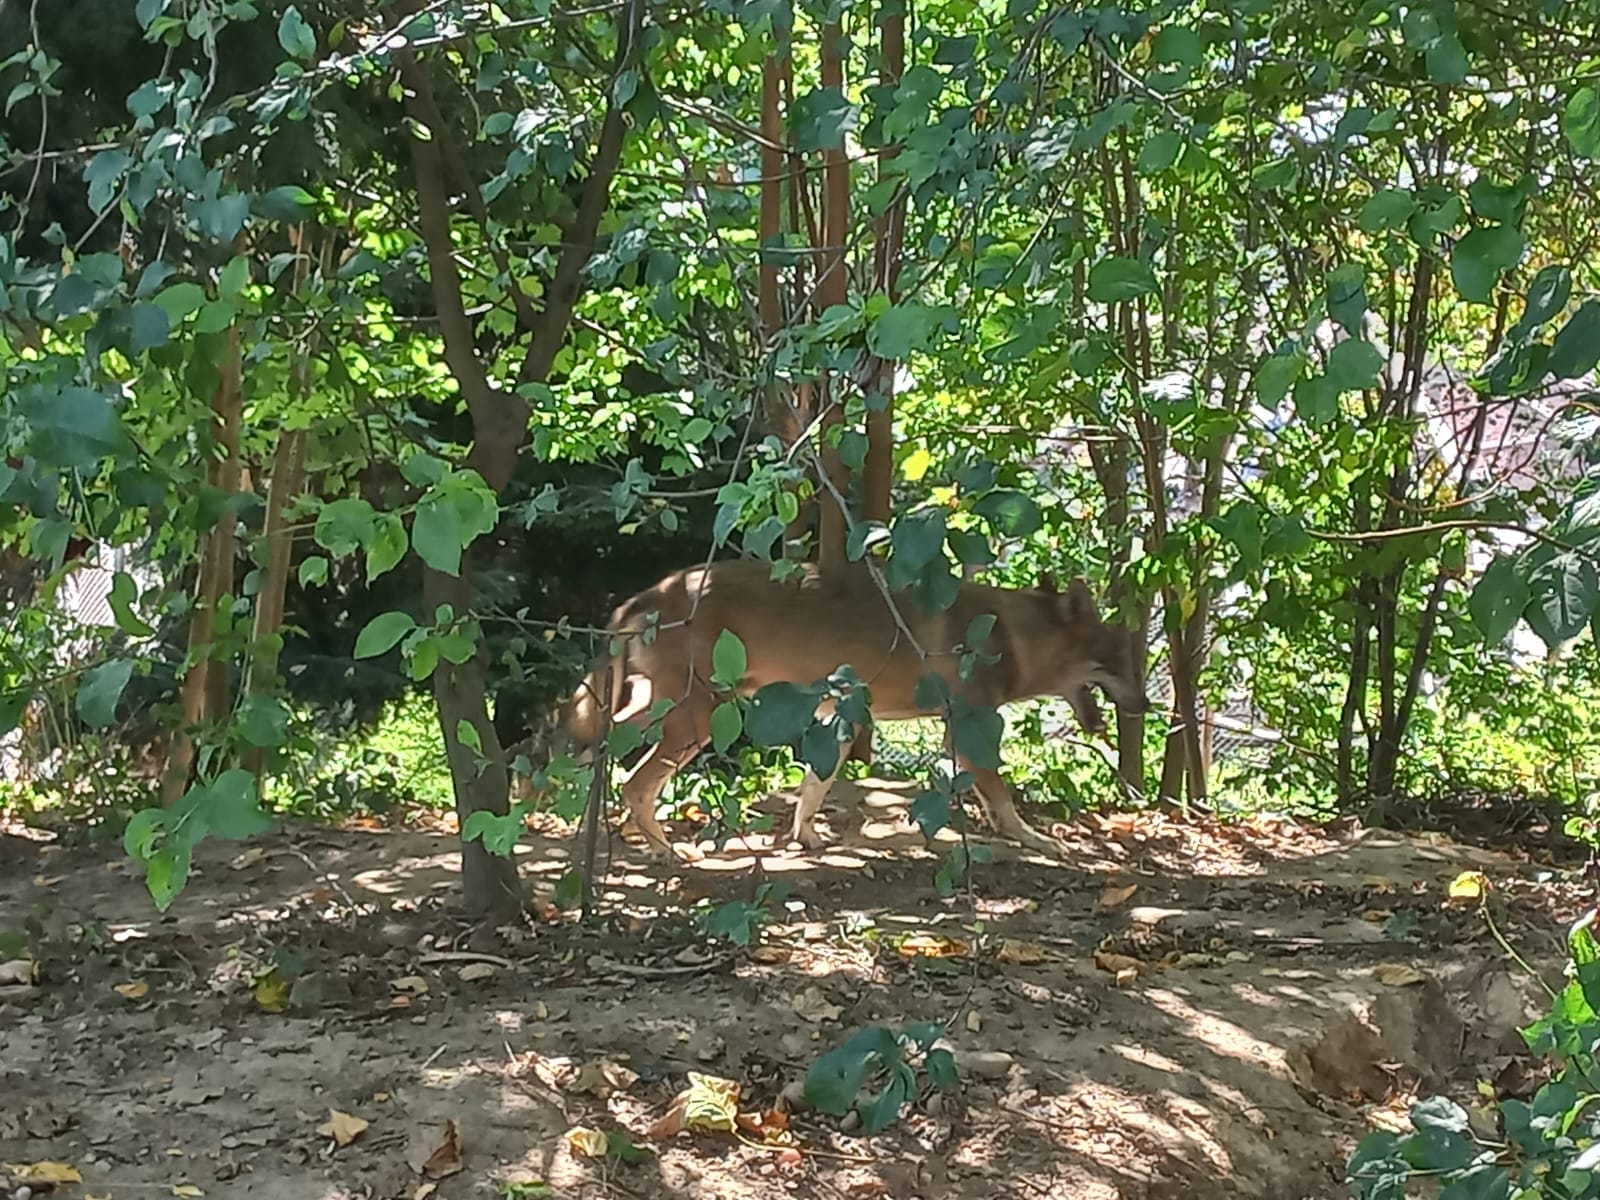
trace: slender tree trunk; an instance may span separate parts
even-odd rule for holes
[[[286,590],[295,537],[293,528],[286,524],[285,513],[288,504],[303,492],[305,480],[306,435],[302,429],[281,431],[268,486],[268,499],[262,540],[266,549],[265,573],[257,597],[252,636],[252,653],[247,674],[246,693],[260,698],[271,694],[277,686]],[[245,753],[244,766],[261,780],[265,763],[265,750],[253,746]]]
[[[844,417],[844,378],[836,374],[821,381],[817,395],[821,411],[817,438],[819,470],[830,486],[819,498],[818,563],[825,565],[844,562],[849,518],[839,498],[849,499],[849,478],[839,458],[837,436]],[[845,303],[848,297],[846,252],[850,212],[850,179],[848,158],[841,133],[839,143],[823,150],[823,225],[816,301],[822,310]],[[844,35],[837,18],[823,24],[820,75],[822,88],[844,90],[842,47]]]

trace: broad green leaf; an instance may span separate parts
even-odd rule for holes
[[[1515,266],[1521,257],[1524,249],[1523,238],[1514,226],[1494,225],[1473,230],[1456,243],[1451,256],[1451,275],[1457,291],[1462,298],[1472,302],[1489,303],[1492,299],[1493,288],[1500,275]]]
[[[1465,81],[1471,68],[1463,45],[1454,32],[1448,32],[1426,51],[1425,61],[1430,77],[1439,83],[1458,84]]]
[[[752,741],[761,746],[771,747],[791,745],[801,737],[812,721],[821,696],[817,689],[804,687],[788,682],[778,682],[761,687],[751,699],[745,722],[745,729]]]
[[[976,767],[983,769],[998,770],[1001,764],[1000,746],[1004,728],[1004,717],[994,708],[970,705],[958,696],[951,699],[951,725],[956,751]]]
[[[1514,226],[1520,223],[1522,217],[1525,195],[1521,188],[1497,183],[1486,176],[1479,176],[1467,189],[1469,204],[1473,213],[1484,219],[1501,224]]]
[[[255,212],[266,219],[293,224],[308,218],[315,204],[315,198],[305,189],[296,185],[276,187],[255,198],[251,204]],[[348,278],[341,267],[340,278]]]
[[[949,685],[942,675],[929,671],[919,676],[914,689],[914,702],[920,710],[931,713],[940,711],[950,697]]]
[[[328,561],[321,556],[313,555],[303,560],[297,572],[298,581],[302,587],[317,586],[326,582],[328,575]]]
[[[908,572],[916,573],[939,554],[946,536],[946,519],[943,509],[931,508],[903,516],[895,522],[891,532],[891,544],[894,557]]]
[[[804,1084],[804,1099],[814,1109],[833,1116],[843,1116],[852,1109],[861,1088],[876,1066],[900,1062],[901,1056],[898,1042],[886,1028],[875,1026],[857,1032],[845,1044],[818,1058],[807,1072]]]
[[[482,755],[482,742],[476,726],[470,720],[461,719],[456,722],[455,737],[457,742],[477,754]]]
[[[275,748],[287,745],[289,713],[287,708],[281,700],[273,696],[253,695],[246,698],[239,708],[238,722],[241,736],[250,745],[263,748]]]
[[[723,629],[717,637],[712,650],[713,680],[721,688],[730,689],[738,687],[745,677],[748,665],[747,650],[741,639],[731,629]]]
[[[1564,309],[1571,295],[1571,271],[1564,265],[1552,265],[1541,269],[1529,285],[1524,311],[1516,326],[1524,332],[1530,332],[1545,324]]]
[[[206,301],[206,293],[199,284],[191,282],[180,282],[167,287],[155,295],[153,302],[167,315],[170,325],[175,327],[191,314],[199,310]]]
[[[995,562],[995,556],[987,538],[978,532],[965,530],[951,530],[948,535],[948,542],[960,563],[971,566],[987,566]]]
[[[1497,645],[1507,637],[1527,607],[1529,598],[1528,585],[1515,559],[1509,556],[1499,555],[1486,568],[1472,591],[1469,601],[1469,613],[1487,643]]]
[[[316,543],[337,557],[343,557],[364,546],[373,535],[377,514],[366,500],[356,497],[340,499],[324,505],[314,528],[314,538]]]
[[[791,130],[796,149],[804,153],[843,148],[847,134],[853,133],[859,121],[859,111],[837,87],[820,88],[796,98],[791,114]]]
[[[1176,63],[1190,69],[1198,68],[1203,58],[1203,45],[1198,35],[1186,26],[1169,25],[1162,28],[1154,38],[1151,49],[1155,60],[1162,63]]]
[[[909,811],[909,818],[918,828],[924,838],[930,841],[950,825],[952,799],[949,793],[938,790],[924,790],[914,800]]]
[[[57,392],[35,389],[26,392],[19,407],[31,434],[29,449],[42,466],[92,472],[102,460],[129,452],[131,446],[120,416],[110,400],[101,393],[84,387],[70,387]]]
[[[118,703],[131,677],[134,663],[128,659],[117,659],[94,667],[85,672],[75,698],[75,707],[79,717],[91,728],[103,728],[112,724]]]
[[[1298,350],[1285,351],[1281,350],[1263,361],[1255,380],[1255,392],[1262,405],[1275,410],[1301,376],[1308,362],[1307,357]]]
[[[274,825],[272,818],[260,809],[257,797],[258,787],[256,778],[251,772],[236,768],[224,772],[208,787],[199,807],[205,831],[225,840],[235,841],[271,831]]]
[[[873,353],[887,360],[904,361],[914,353],[932,348],[940,335],[960,328],[954,308],[947,305],[930,306],[914,300],[905,300],[892,305],[871,321],[867,328],[867,346]]]
[[[1159,285],[1155,271],[1148,265],[1138,260],[1112,255],[1098,262],[1090,269],[1087,290],[1089,299],[1101,303],[1111,303],[1125,301],[1155,292]]]
[[[1385,188],[1376,193],[1365,202],[1359,216],[1359,223],[1364,232],[1375,233],[1403,228],[1417,209],[1417,203],[1411,192],[1395,188]]]
[[[88,204],[95,213],[105,212],[116,198],[118,186],[124,173],[134,160],[125,150],[114,148],[100,151],[92,158],[84,169],[83,178],[88,190]]]
[[[402,476],[414,486],[427,488],[438,484],[449,470],[448,464],[433,455],[419,451],[408,456],[401,465]]]
[[[1368,299],[1363,271],[1359,264],[1350,263],[1330,272],[1326,290],[1326,300],[1329,316],[1354,338],[1361,337],[1364,326],[1363,319],[1368,309]]]
[[[1240,566],[1247,571],[1255,571],[1262,564],[1265,538],[1261,509],[1249,500],[1239,500],[1230,505],[1226,511],[1209,522],[1216,531],[1233,545],[1239,554]]]
[[[159,849],[145,862],[146,887],[158,912],[166,912],[184,887],[190,870],[191,850],[187,844],[166,845]]]
[[[1581,157],[1593,160],[1600,159],[1600,88],[1592,84],[1576,89],[1569,98],[1561,117],[1561,128],[1575,152]]]
[[[1295,410],[1298,417],[1313,427],[1321,426],[1331,420],[1339,411],[1340,390],[1326,374],[1299,379],[1293,389]]]
[[[1384,364],[1383,356],[1372,344],[1362,339],[1351,337],[1335,345],[1329,355],[1326,375],[1329,385],[1339,392],[1364,390],[1375,384]]]
[[[145,862],[155,850],[159,834],[165,825],[166,813],[161,807],[142,809],[134,813],[125,827],[123,837],[123,846],[126,854],[137,861]]]
[[[1552,649],[1570,641],[1584,630],[1600,599],[1600,576],[1588,558],[1572,552],[1565,552],[1554,556],[1534,569],[1528,580],[1529,603],[1524,613],[1534,632]]]
[[[1155,175],[1167,170],[1176,162],[1183,145],[1183,136],[1174,130],[1156,132],[1146,139],[1140,150],[1138,161],[1140,173],[1146,175]]]
[[[165,311],[158,304],[148,303],[136,304],[129,312],[130,330],[129,349],[136,356],[148,350],[166,345],[170,337],[171,324]]]
[[[354,650],[354,658],[359,659],[377,657],[388,652],[416,627],[416,622],[410,614],[400,611],[390,611],[378,615],[371,619],[358,635]]]
[[[218,296],[225,300],[234,300],[250,282],[250,261],[245,255],[236,255],[226,266],[219,277],[218,288]]]
[[[1600,300],[1590,299],[1584,302],[1553,339],[1548,365],[1550,371],[1557,379],[1574,379],[1583,376],[1600,364]]]
[[[285,52],[302,62],[310,62],[315,56],[317,48],[316,36],[297,8],[292,5],[285,10],[280,19],[278,29],[278,42]]]
[[[739,737],[743,729],[743,719],[738,703],[734,700],[727,700],[713,709],[709,723],[712,742],[718,753],[725,753]]]
[[[409,545],[403,519],[395,513],[382,513],[375,518],[366,552],[366,577],[368,584],[395,567],[404,557]]]
[[[1042,515],[1036,503],[1025,493],[1008,489],[997,489],[981,497],[973,506],[974,513],[988,521],[997,536],[1008,538],[1026,538],[1039,531],[1043,526]]]
[[[799,758],[821,779],[830,779],[837,770],[842,750],[835,727],[831,724],[817,723],[807,728],[801,739]]]

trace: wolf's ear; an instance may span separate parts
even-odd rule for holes
[[[1074,577],[1069,584],[1065,594],[1065,605],[1068,618],[1075,620],[1097,620],[1099,616],[1097,604],[1083,577]]]

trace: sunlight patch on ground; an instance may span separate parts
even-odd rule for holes
[[[1190,1036],[1221,1056],[1266,1067],[1285,1079],[1288,1075],[1283,1050],[1263,1041],[1239,1025],[1198,1009],[1177,992],[1169,989],[1152,987],[1143,992],[1145,999],[1153,1007],[1183,1024]]]

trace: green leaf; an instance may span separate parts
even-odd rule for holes
[[[948,542],[960,563],[971,566],[987,566],[995,562],[995,556],[987,538],[978,532],[966,530],[951,530],[948,535]]]
[[[365,544],[372,537],[377,514],[366,500],[356,497],[337,500],[323,506],[314,529],[314,540],[336,557],[348,555]]]
[[[1042,515],[1036,503],[1025,493],[1008,489],[997,489],[981,497],[973,506],[974,513],[984,518],[998,536],[1008,538],[1026,538],[1043,528]]]
[[[316,36],[296,7],[291,5],[284,12],[280,20],[278,30],[278,41],[284,51],[302,62],[310,62],[315,56],[317,47]]]
[[[957,1089],[960,1085],[960,1077],[955,1058],[948,1049],[936,1048],[928,1051],[924,1063],[929,1079],[939,1089],[949,1091]]]
[[[1358,219],[1361,228],[1369,234],[1398,229],[1404,226],[1416,211],[1417,203],[1411,192],[1395,188],[1384,188],[1365,201]]]
[[[1138,168],[1142,175],[1155,175],[1168,169],[1176,162],[1183,145],[1183,135],[1171,130],[1156,132],[1146,139],[1141,148],[1138,159]]]
[[[846,98],[837,86],[817,89],[796,99],[791,116],[791,127],[795,148],[803,153],[843,148],[847,133],[855,131],[859,118],[859,110]]]
[[[1457,242],[1451,256],[1451,273],[1458,295],[1471,302],[1488,303],[1492,300],[1492,290],[1500,275],[1515,266],[1521,257],[1524,249],[1523,239],[1515,226],[1495,225],[1472,230]]]
[[[1200,65],[1203,55],[1203,45],[1197,34],[1185,26],[1170,25],[1161,29],[1154,38],[1151,49],[1155,61],[1166,64],[1175,63],[1192,70]]]
[[[420,451],[409,455],[401,465],[402,477],[415,486],[429,488],[439,483],[449,471],[448,464],[433,455]]]
[[[1314,427],[1323,425],[1339,412],[1340,389],[1333,384],[1327,375],[1303,378],[1296,382],[1293,390],[1295,411],[1302,420]]]
[[[1517,329],[1525,334],[1542,326],[1564,309],[1570,297],[1572,279],[1570,269],[1564,265],[1552,265],[1541,269],[1530,283],[1523,313],[1517,323]]]
[[[1589,84],[1574,91],[1568,100],[1561,119],[1561,128],[1575,152],[1581,157],[1589,159],[1600,159],[1600,88]]]
[[[1553,339],[1548,365],[1550,371],[1557,379],[1573,379],[1583,376],[1600,364],[1600,300],[1590,299],[1584,302]]]
[[[184,887],[190,870],[191,850],[187,845],[178,844],[165,846],[150,857],[145,863],[147,889],[158,912],[166,912]]]
[[[139,618],[132,605],[138,598],[138,589],[136,583],[128,573],[120,571],[115,574],[107,599],[118,628],[131,636],[140,638],[149,637],[154,633],[153,628]]]
[[[891,545],[894,558],[911,574],[918,572],[940,553],[946,534],[946,518],[943,509],[932,508],[905,515],[895,522],[891,534]]]
[[[208,787],[199,807],[205,831],[225,840],[236,841],[271,831],[274,824],[270,816],[261,810],[257,799],[258,785],[256,778],[251,772],[236,768],[224,772]]]
[[[398,514],[384,513],[377,516],[373,525],[366,553],[366,578],[368,583],[392,569],[403,559],[409,545],[404,522]]]
[[[856,1032],[845,1044],[818,1058],[805,1075],[804,1098],[813,1109],[834,1116],[843,1116],[851,1110],[863,1084],[876,1065],[900,1062],[901,1056],[897,1041],[888,1030],[879,1025]]]
[[[233,324],[237,315],[236,307],[229,302],[218,300],[208,302],[202,306],[195,320],[194,331],[198,334],[211,334],[220,332]]]
[[[25,392],[20,408],[32,435],[29,448],[42,466],[92,472],[103,459],[117,456],[132,449],[121,419],[110,400],[99,392],[84,387],[70,387],[57,392],[36,389]]]
[[[1087,288],[1089,299],[1101,303],[1111,303],[1125,301],[1155,292],[1159,285],[1155,272],[1148,264],[1128,257],[1112,256],[1098,261],[1090,270]]]
[[[1209,524],[1235,547],[1239,555],[1241,567],[1247,571],[1255,571],[1262,563],[1265,537],[1261,510],[1255,503],[1245,500],[1239,500],[1230,505],[1227,511],[1212,519]]]
[[[959,327],[954,308],[947,305],[930,306],[914,300],[906,300],[889,306],[868,325],[866,333],[868,349],[882,358],[901,362],[915,353],[933,348],[940,334]]]
[[[1364,390],[1374,385],[1384,364],[1382,354],[1366,340],[1351,337],[1335,345],[1329,355],[1326,375],[1329,385],[1339,392]]]
[[[1471,68],[1463,45],[1453,31],[1444,34],[1425,52],[1425,62],[1430,77],[1440,83],[1459,84],[1465,81]]]
[[[162,347],[169,341],[171,324],[165,311],[154,303],[139,303],[129,311],[130,329],[129,349],[136,356],[150,349]]]
[[[164,289],[155,295],[153,302],[167,315],[170,326],[175,327],[191,314],[199,310],[206,301],[205,291],[199,284],[191,282],[180,282]]]
[[[245,255],[236,255],[223,270],[219,278],[218,289],[219,298],[230,300],[237,298],[250,281],[250,261]]]
[[[789,682],[778,682],[763,686],[753,695],[745,721],[745,729],[752,741],[761,746],[771,747],[791,745],[799,739],[812,722],[821,696],[820,690],[814,687],[802,687]]]
[[[1528,585],[1515,559],[1505,555],[1497,555],[1483,572],[1473,590],[1469,600],[1469,613],[1486,642],[1496,646],[1507,637],[1527,607],[1529,598]]]
[[[731,747],[738,738],[743,728],[743,718],[737,701],[729,700],[718,705],[712,712],[709,723],[712,742],[717,752],[724,753]]]
[[[1525,193],[1521,188],[1497,183],[1488,177],[1480,175],[1467,189],[1469,204],[1473,213],[1486,220],[1506,225],[1517,225],[1522,217],[1525,197]]]
[[[167,814],[161,807],[142,809],[135,812],[126,824],[123,835],[124,852],[131,858],[140,862],[147,861],[156,848],[157,836],[164,826]]]
[[[126,151],[119,149],[107,149],[97,153],[84,169],[83,178],[88,190],[87,200],[91,209],[97,214],[106,211],[116,198],[118,185],[125,171],[132,163],[132,158]]]
[[[297,575],[299,583],[303,587],[320,585],[326,582],[328,575],[328,560],[320,556],[312,555],[303,560],[299,567]]]
[[[936,790],[924,790],[914,800],[909,811],[909,817],[927,840],[932,841],[940,832],[950,826],[952,796],[947,792]]]
[[[1301,376],[1308,362],[1307,357],[1299,350],[1291,349],[1286,352],[1281,350],[1265,360],[1258,371],[1255,381],[1255,392],[1262,405],[1275,410],[1293,385]]]
[[[459,574],[464,539],[464,534],[455,508],[449,504],[425,501],[418,506],[413,524],[412,541],[418,553],[430,568],[451,576]]]
[[[255,212],[266,219],[291,224],[306,220],[315,204],[315,197],[304,188],[296,185],[288,185],[275,188],[255,198],[251,204]],[[345,278],[342,268],[340,277]]]
[[[246,742],[253,746],[264,748],[275,748],[287,745],[289,713],[287,708],[281,700],[273,696],[251,695],[240,706],[238,720],[240,734]]]
[[[354,652],[355,659],[373,658],[385,654],[395,646],[416,627],[416,622],[410,614],[400,611],[390,611],[378,615],[370,620],[357,637]]]
[[[79,717],[90,728],[103,728],[113,723],[117,705],[131,677],[134,663],[128,659],[119,659],[101,664],[86,671],[75,698],[75,707]]]
[[[799,757],[815,774],[819,779],[828,780],[837,771],[842,750],[835,725],[818,723],[808,727],[801,739]]]
[[[480,756],[482,755],[482,742],[476,727],[471,720],[461,719],[456,722],[455,737],[457,743],[471,750]]]
[[[713,647],[712,657],[713,669],[713,681],[720,687],[731,690],[738,687],[747,673],[748,661],[746,647],[740,638],[730,629],[723,629],[719,635]]]
[[[1363,319],[1368,309],[1368,298],[1365,288],[1364,273],[1359,264],[1349,263],[1330,273],[1326,290],[1326,300],[1329,316],[1354,338],[1362,337]]]
[[[942,710],[950,695],[949,686],[944,677],[936,672],[925,672],[919,676],[914,689],[914,702],[920,711],[932,713]]]
[[[976,767],[997,771],[1001,763],[1000,746],[1004,728],[1004,718],[998,710],[990,707],[971,705],[958,696],[951,699],[951,722],[956,752]]]
[[[1525,615],[1535,633],[1553,650],[1583,632],[1600,599],[1600,576],[1588,558],[1573,552],[1566,552],[1554,556],[1534,569],[1528,580],[1529,602]]]

